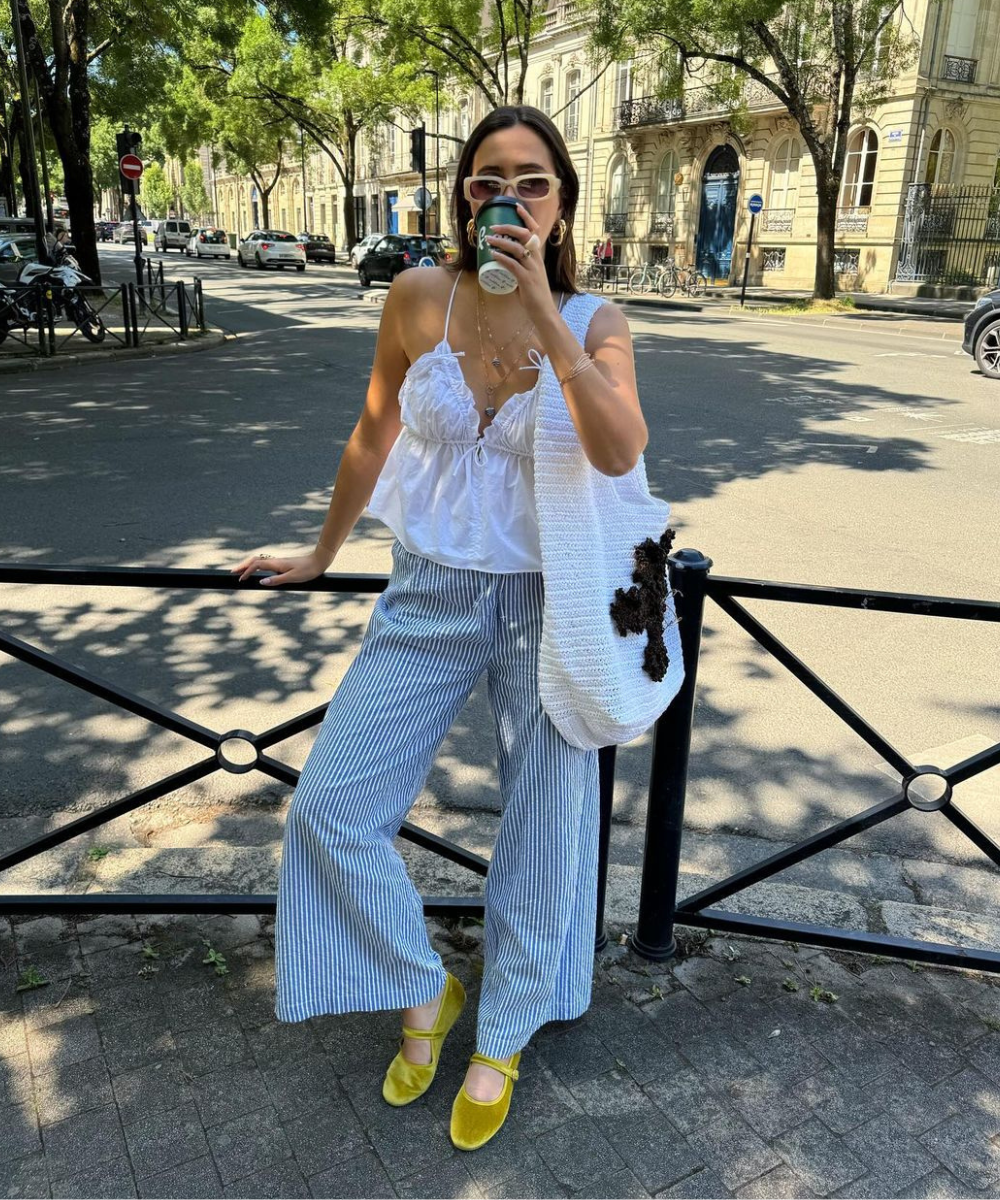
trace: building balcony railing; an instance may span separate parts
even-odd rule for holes
[[[664,235],[672,237],[674,232],[675,222],[675,218],[673,212],[660,212],[654,211],[651,215],[649,235]]]
[[[698,120],[728,112],[731,104],[719,97],[718,89],[711,84],[685,90],[683,97],[664,100],[649,96],[632,99],[619,104],[618,128],[671,123],[677,121]],[[783,108],[781,103],[770,89],[760,81],[750,79],[745,83],[741,98],[749,109]]]
[[[978,60],[960,57],[945,55],[943,59],[941,78],[953,81],[971,84],[975,82],[976,69]]]
[[[763,232],[786,233],[791,233],[796,209],[790,208],[784,209],[765,209],[762,216],[762,228]]]
[[[545,11],[545,32],[551,32],[556,26],[569,24],[579,19],[580,15],[578,0],[558,0]]]
[[[863,235],[867,234],[870,211],[870,207],[842,207],[838,209],[835,228],[837,232],[855,233]]]
[[[624,235],[626,231],[627,217],[627,211],[606,211],[603,217],[604,229],[608,234],[615,235]]]

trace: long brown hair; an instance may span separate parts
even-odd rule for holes
[[[508,105],[495,108],[481,120],[464,143],[459,160],[451,203],[451,216],[459,248],[458,257],[447,266],[454,271],[477,271],[477,250],[467,237],[467,224],[472,215],[471,207],[464,195],[464,179],[473,173],[472,166],[476,150],[484,139],[495,131],[523,124],[535,131],[548,146],[554,162],[554,172],[561,180],[562,217],[566,222],[566,233],[561,245],[557,246],[547,239],[545,246],[545,266],[551,290],[577,294],[580,290],[576,282],[576,253],[573,234],[573,223],[579,196],[579,179],[561,134],[551,119],[538,109],[527,105]]]

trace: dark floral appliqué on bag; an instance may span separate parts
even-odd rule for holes
[[[632,574],[633,586],[627,590],[620,587],[615,590],[615,597],[609,608],[614,625],[621,636],[646,633],[648,639],[643,658],[643,669],[654,681],[659,682],[665,677],[669,666],[669,659],[664,640],[664,626],[669,589],[667,563],[676,531],[668,526],[659,539],[649,538],[636,545],[634,552],[636,566]]]

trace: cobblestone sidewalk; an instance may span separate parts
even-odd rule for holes
[[[648,964],[620,945],[621,928],[596,963],[593,1003],[583,1019],[544,1027],[524,1052],[510,1116],[500,1134],[478,1152],[457,1152],[446,1134],[450,1108],[471,1051],[481,958],[481,925],[465,920],[428,922],[435,944],[468,989],[470,1002],[445,1045],[438,1076],[426,1097],[403,1109],[390,1109],[380,1097],[381,1078],[398,1044],[398,1013],[355,1014],[284,1025],[273,1020],[273,922],[247,918],[0,918],[0,1195],[11,1197],[780,1197],[1000,1197],[1000,979],[780,944],[686,933],[683,957],[669,964]],[[34,977],[48,983],[17,991]]]

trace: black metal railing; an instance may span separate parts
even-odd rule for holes
[[[1000,189],[989,185],[970,186],[914,184],[909,187],[904,202],[902,231],[894,279],[903,282],[921,282],[955,286],[1000,287]]]
[[[627,211],[617,210],[612,211],[605,211],[603,215],[603,228],[608,234],[615,235],[624,235],[626,231],[628,216]]]
[[[137,347],[164,328],[174,333],[180,341],[188,338],[194,325],[203,333],[207,328],[202,280],[195,278],[189,295],[185,281],[164,282],[162,264],[147,271],[146,278],[152,282],[140,286],[130,282],[116,286],[82,285],[67,289],[51,283],[0,286],[0,353],[4,347],[27,357],[46,357],[62,353],[70,343],[75,351],[86,344]]]
[[[0,651],[52,677],[185,738],[210,752],[198,761],[0,855],[0,873],[220,770],[240,774],[255,770],[294,789],[300,772],[266,751],[323,721],[328,705],[323,704],[257,733],[241,728],[217,731],[35,646],[0,628]],[[0,895],[0,913],[70,914],[93,913],[275,913],[275,895],[90,893],[84,894]],[[0,564],[0,582],[78,588],[82,586],[229,592],[259,588],[259,577],[243,584],[229,571],[117,567],[113,568]],[[614,746],[599,750],[600,810],[598,900],[595,951],[605,947],[604,914],[616,751]],[[484,877],[490,861],[473,852],[407,821],[399,831],[400,837]],[[333,574],[306,582],[283,585],[283,591],[376,594],[386,590],[387,574]],[[485,900],[477,896],[436,896],[423,899],[426,915],[483,916]]]
[[[874,953],[918,961],[1000,972],[1000,948],[989,950],[741,913],[717,906],[733,895],[852,837],[905,813],[946,820],[972,842],[995,865],[1000,867],[1000,846],[975,821],[953,804],[954,787],[1000,764],[1000,743],[949,767],[914,763],[867,721],[739,602],[739,598],[851,609],[866,613],[888,612],[946,619],[1000,622],[1000,602],[771,582],[750,579],[710,576],[711,561],[696,550],[684,549],[670,556],[686,675],[679,693],[655,729],[638,925],[631,944],[638,953],[650,959],[667,959],[675,953],[674,928],[676,924]],[[687,773],[705,599],[712,600],[901,776],[899,792],[678,902],[677,896]]]
[[[941,79],[970,84],[975,82],[977,64],[978,60],[969,58],[945,55],[942,64]]]
[[[665,99],[651,96],[633,98],[618,105],[617,122],[619,128],[670,123],[704,118],[727,113],[739,103],[752,110],[784,107],[774,93],[764,82],[749,78],[743,85],[738,100],[734,102],[727,90],[711,83],[686,89],[681,97]],[[769,79],[779,82],[778,75],[767,75]]]

